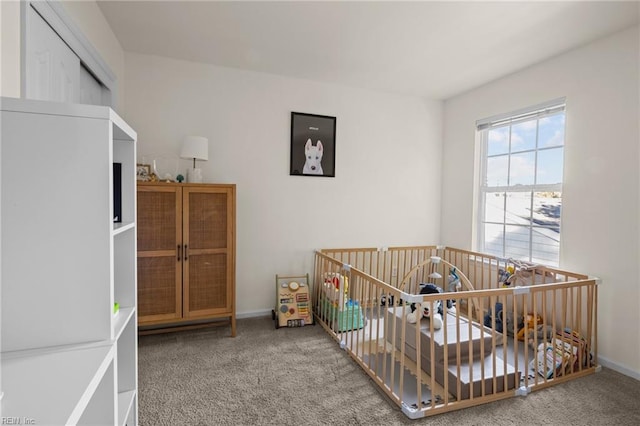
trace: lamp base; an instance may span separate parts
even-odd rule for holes
[[[193,168],[187,170],[187,182],[190,183],[201,183],[203,182],[202,171],[200,168]]]

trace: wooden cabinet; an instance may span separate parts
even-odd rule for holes
[[[228,318],[231,325],[231,334],[235,335],[235,185],[223,184],[138,183],[138,241],[137,245],[138,267],[138,293],[139,325],[149,331],[154,326],[191,326],[219,318]]]
[[[2,98],[0,102],[1,162],[1,257],[2,271],[1,292],[2,382],[2,419],[18,419],[25,423],[53,425],[70,424],[137,425],[137,419],[136,212],[135,152],[137,134],[114,112],[106,107],[18,99]],[[119,194],[119,222],[114,224],[115,194]]]

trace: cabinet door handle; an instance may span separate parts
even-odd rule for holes
[[[177,261],[180,261],[181,259],[181,245],[177,245]]]
[[[188,259],[188,247],[185,243],[184,248],[184,260],[187,261]]]

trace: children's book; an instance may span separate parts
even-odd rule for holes
[[[530,368],[542,376],[548,379],[552,378],[554,375],[559,376],[564,372],[567,366],[573,357],[570,352],[565,351],[561,341],[557,341],[560,345],[556,344],[555,346],[549,343],[543,343],[539,345],[536,358],[530,362]]]

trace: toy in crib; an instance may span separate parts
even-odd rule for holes
[[[495,312],[495,330],[500,333],[506,331],[509,336],[514,336],[514,325],[516,333],[523,329],[524,325],[524,318],[521,314],[516,318],[512,312],[503,310],[503,304],[497,301],[494,309],[489,311],[484,317],[483,322],[486,327],[492,327],[492,316]]]
[[[535,329],[529,329],[527,337],[527,343],[531,349],[536,349],[536,344],[547,343],[552,342],[555,334],[553,327],[543,324],[539,324]]]
[[[498,272],[498,280],[500,287],[509,287],[511,283],[511,279],[515,271],[515,270],[514,266],[510,265],[504,269],[500,268]]]
[[[452,267],[451,269],[450,267],[450,272],[448,278],[448,286],[449,292],[454,292],[461,291],[462,287],[462,285],[459,277],[457,273],[457,269],[456,267]]]
[[[457,267],[451,267],[449,271],[448,280],[448,292],[457,292],[462,291],[462,284],[460,278],[457,273]],[[455,309],[455,302],[452,300],[447,300],[447,308],[451,309]]]
[[[538,314],[528,314],[524,316],[524,321],[526,324],[526,330],[537,330],[538,326],[544,324],[542,317]],[[523,327],[519,330],[517,335],[517,339],[521,341],[525,341],[525,334],[525,328],[523,323]]]
[[[324,299],[322,307],[324,314],[330,323],[333,330],[337,332],[341,332],[363,328],[366,323],[364,316],[363,310],[358,301],[352,299],[348,297],[349,281],[347,277],[338,273],[326,273],[324,277],[323,288]]]
[[[323,291],[326,298],[337,307],[343,307],[347,303],[348,297],[348,278],[338,273],[326,273],[325,276],[323,286]]]
[[[592,358],[587,349],[586,340],[577,332],[567,328],[562,331],[556,333],[547,326],[542,326],[544,328],[534,332],[539,334],[539,345],[537,346],[536,357],[529,364],[530,369],[547,378],[551,378],[554,374],[560,376],[574,369],[579,369],[580,365],[586,366],[591,364]],[[534,344],[534,341],[529,341],[530,346]]]
[[[508,259],[509,264],[505,269],[500,268],[498,272],[498,282],[501,287],[520,286],[524,286],[542,282],[544,284],[544,276],[549,272],[545,272],[545,268],[537,264],[521,261],[514,259]]]
[[[437,330],[441,329],[443,324],[443,305],[441,300],[433,302],[434,311],[431,311],[432,302],[423,301],[418,308],[416,304],[412,304],[411,307],[412,312],[407,315],[408,322],[414,324],[424,317],[428,318],[433,324],[434,329]],[[420,294],[436,294],[442,292],[439,287],[433,284],[426,284],[420,289]]]

